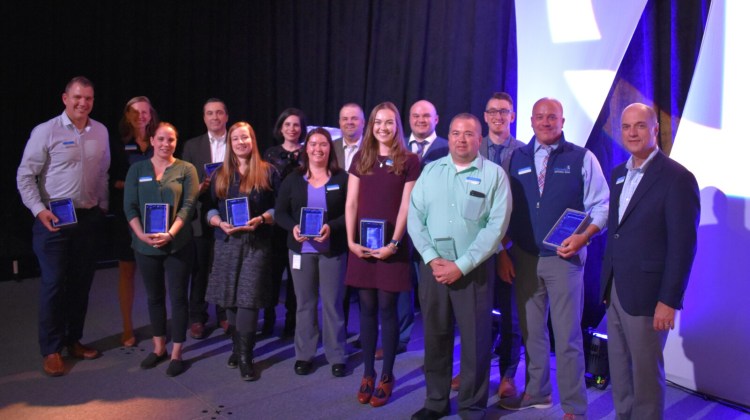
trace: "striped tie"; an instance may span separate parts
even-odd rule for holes
[[[540,196],[543,192],[545,182],[547,166],[549,158],[550,152],[550,147],[543,145],[539,147],[545,151],[546,153],[543,160],[541,170],[538,175],[538,184]]]

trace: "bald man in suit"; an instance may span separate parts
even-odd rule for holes
[[[601,300],[607,303],[608,352],[615,410],[618,419],[660,419],[664,417],[665,395],[665,377],[663,351],[669,330],[674,328],[676,310],[681,309],[684,295],[696,251],[697,231],[700,213],[700,200],[697,182],[692,173],[659,150],[657,143],[659,127],[654,109],[636,102],[626,107],[622,114],[622,145],[632,156],[613,170],[607,241],[601,275]]]

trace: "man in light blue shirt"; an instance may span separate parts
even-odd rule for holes
[[[425,167],[412,192],[407,227],[415,248],[422,257],[419,290],[419,297],[424,321],[426,396],[425,407],[413,415],[412,419],[433,419],[448,414],[455,321],[461,333],[461,380],[458,397],[458,413],[463,418],[483,418],[488,398],[490,361],[492,344],[491,329],[491,312],[493,301],[493,275],[487,271],[485,261],[496,253],[508,226],[512,205],[512,200],[507,176],[501,167],[482,157],[478,152],[481,140],[481,126],[478,119],[470,114],[459,114],[451,121],[448,140],[450,155],[434,161]]]
[[[41,353],[44,358],[44,371],[50,376],[64,375],[64,366],[61,356],[62,347],[67,347],[70,357],[82,359],[92,359],[99,356],[99,351],[80,344],[87,310],[89,292],[95,270],[95,261],[99,248],[98,238],[108,206],[108,170],[110,162],[108,131],[103,125],[89,118],[94,99],[94,85],[84,77],[76,77],[69,82],[62,97],[66,109],[62,114],[34,128],[28,141],[17,174],[17,185],[23,201],[36,218],[33,225],[33,247],[41,268],[39,319],[39,341]],[[60,219],[48,208],[51,199],[71,199],[77,216],[77,223],[63,227],[56,226]]]

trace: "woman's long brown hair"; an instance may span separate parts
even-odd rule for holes
[[[271,186],[268,174],[269,168],[269,164],[262,159],[261,154],[258,148],[255,132],[251,125],[243,120],[232,125],[229,129],[227,135],[227,144],[225,157],[223,165],[215,174],[215,189],[216,193],[219,198],[227,198],[229,187],[233,180],[235,175],[239,170],[239,159],[233,150],[231,143],[231,137],[233,132],[242,127],[247,127],[251,140],[252,150],[246,173],[240,174],[241,179],[240,184],[240,193],[244,194],[248,194],[254,189],[259,190],[270,190]]]
[[[404,169],[405,163],[409,152],[406,148],[404,138],[400,114],[398,108],[391,102],[383,102],[374,107],[368,120],[366,131],[364,135],[360,152],[361,156],[357,168],[358,172],[363,175],[370,174],[376,162],[379,155],[379,144],[374,135],[373,130],[375,121],[375,117],[378,111],[385,109],[391,110],[395,116],[396,128],[391,145],[389,150],[388,157],[393,163],[388,170],[396,174],[400,175]]]

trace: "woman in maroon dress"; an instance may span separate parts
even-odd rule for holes
[[[399,246],[406,233],[406,222],[410,193],[420,173],[419,157],[406,150],[399,111],[391,101],[376,106],[371,113],[360,150],[351,163],[345,214],[348,245],[350,250],[345,284],[359,288],[360,308],[360,332],[364,361],[364,375],[358,394],[358,400],[364,404],[369,403],[374,407],[382,406],[388,401],[395,383],[393,368],[398,340],[398,324],[396,312],[396,300],[399,292],[411,290],[409,250],[407,245]],[[368,238],[359,239],[360,219],[385,220],[384,245],[376,249],[362,245]],[[382,332],[383,364],[381,379],[376,389],[374,386],[376,374],[374,368],[375,352],[378,333],[378,311]]]

